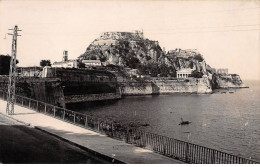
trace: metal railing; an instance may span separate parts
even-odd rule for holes
[[[127,143],[136,145],[136,146],[148,149],[160,154],[176,159],[180,160],[187,163],[204,164],[257,164],[260,163],[250,159],[244,158],[234,155],[213,149],[182,141],[164,136],[159,135],[148,132],[143,131],[136,128],[121,124],[115,122],[111,120],[103,120],[100,118],[77,112],[62,108],[39,101],[28,98],[22,96],[16,95],[16,104],[36,111],[70,123],[74,124],[78,126],[92,130],[116,139],[123,140]],[[0,98],[7,100],[7,92],[0,91]]]

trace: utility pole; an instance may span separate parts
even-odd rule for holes
[[[18,31],[22,31],[20,30],[19,30],[17,25],[15,25],[14,29],[10,29],[8,30],[13,30],[13,34],[8,33],[8,35],[12,35],[13,36],[12,43],[12,49],[10,63],[9,79],[8,86],[7,104],[6,110],[7,114],[14,114],[14,110],[15,96],[15,91],[16,73],[16,60],[17,42],[17,36],[21,36],[22,35],[18,35]]]

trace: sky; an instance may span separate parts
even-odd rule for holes
[[[11,50],[12,36],[5,34],[13,32],[8,30],[16,25],[22,30],[17,42],[17,57],[20,61],[19,66],[38,66],[41,59],[49,59],[53,62],[62,60],[62,56],[63,50],[68,50],[69,59],[75,59],[79,56],[84,53],[89,44],[103,32],[110,31],[126,31],[143,30],[145,38],[153,40],[158,40],[161,47],[168,51],[176,48],[187,49],[196,49],[204,56],[206,63],[215,68],[228,68],[230,73],[236,73],[240,75],[242,79],[251,79],[260,80],[260,1],[241,0],[235,1],[234,0],[210,1],[203,0],[197,1],[130,1],[103,0],[103,1],[66,0],[42,1],[23,0],[18,1],[12,0],[0,0],[0,54],[11,54]]]

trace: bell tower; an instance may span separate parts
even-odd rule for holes
[[[68,60],[68,52],[69,51],[65,50],[63,52],[63,62],[69,61]]]

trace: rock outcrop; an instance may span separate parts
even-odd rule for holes
[[[212,87],[213,89],[224,88],[245,88],[247,87],[242,81],[239,75],[235,74],[222,75],[218,74],[214,74],[212,77]]]
[[[102,63],[105,66],[109,64],[122,67],[122,69],[126,68],[137,69],[138,71],[138,75],[149,75],[152,77],[176,77],[176,71],[185,68],[193,69],[192,76],[196,78],[201,78],[207,76],[208,79],[213,88],[230,87],[245,87],[242,82],[240,78],[237,74],[230,74],[226,75],[218,74],[215,69],[210,67],[206,62],[202,54],[195,49],[189,49],[185,50],[179,49],[171,50],[166,53],[160,46],[158,41],[155,41],[144,38],[143,32],[139,31],[133,32],[107,32],[103,33],[88,46],[85,53],[78,57],[80,60],[89,59],[99,59]]]

